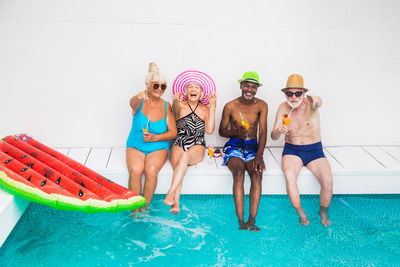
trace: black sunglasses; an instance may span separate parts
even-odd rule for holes
[[[285,92],[285,93],[288,97],[292,97],[294,94],[296,97],[300,97],[303,93],[302,91],[298,91],[293,93],[294,92],[288,91]]]
[[[164,90],[162,91],[166,90],[167,86],[168,85],[164,84],[159,85],[161,84],[156,83],[154,84],[153,85],[153,89],[156,90],[157,89],[161,86],[161,90]]]

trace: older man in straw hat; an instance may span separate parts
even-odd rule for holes
[[[224,137],[230,138],[224,147],[224,165],[227,165],[233,176],[233,193],[237,215],[239,220],[240,230],[248,229],[252,231],[258,231],[261,229],[255,226],[255,218],[257,214],[261,195],[262,188],[261,184],[262,178],[262,174],[265,169],[263,155],[266,143],[267,127],[267,119],[268,107],[267,103],[260,99],[254,97],[257,91],[258,87],[263,85],[259,81],[259,75],[255,72],[249,71],[244,74],[242,79],[239,80],[242,95],[226,104],[224,107],[219,130],[219,134]],[[244,180],[246,169],[250,177],[251,181],[250,196],[250,205],[249,218],[246,224],[244,221]],[[257,132],[259,137],[259,144],[257,141]]]
[[[298,175],[304,165],[316,176],[321,186],[320,197],[320,209],[321,223],[325,226],[330,226],[331,222],[327,214],[327,210],[330,204],[332,196],[332,187],[333,179],[330,166],[324,154],[321,141],[320,124],[318,109],[322,106],[321,98],[317,96],[306,95],[308,89],[304,88],[303,83],[303,78],[297,74],[292,74],[288,79],[286,87],[282,89],[286,98],[286,102],[281,103],[278,109],[274,126],[271,134],[272,140],[277,140],[282,134],[285,135],[285,144],[282,156],[282,169],[285,175],[287,191],[291,202],[299,216],[300,224],[304,225],[308,225],[309,221],[305,212],[301,207],[300,198],[297,182]]]

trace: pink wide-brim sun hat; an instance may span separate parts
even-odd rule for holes
[[[189,71],[182,72],[174,81],[172,89],[174,95],[177,93],[181,93],[183,97],[183,100],[187,100],[186,93],[186,85],[193,83],[199,84],[203,92],[203,97],[199,100],[203,104],[208,106],[209,102],[206,95],[210,96],[214,95],[216,91],[216,87],[214,82],[212,78],[206,74],[202,72],[193,70],[187,70]]]

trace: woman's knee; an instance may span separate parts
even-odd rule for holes
[[[145,168],[144,172],[145,172],[146,177],[157,177],[160,170],[161,169],[153,165],[147,165]]]
[[[142,176],[144,167],[143,166],[139,166],[135,165],[137,166],[128,166],[129,177],[130,176],[132,178],[140,178]]]
[[[200,153],[202,154],[196,154],[191,156],[191,158],[190,158],[188,163],[189,165],[193,165],[197,164],[203,160],[204,158],[204,153]]]

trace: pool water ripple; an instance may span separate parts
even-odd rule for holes
[[[42,205],[32,203],[0,250],[0,266],[142,266],[154,265],[167,266],[263,266],[267,265],[296,266],[319,266],[364,265],[391,266],[400,263],[400,196],[392,195],[373,196],[369,195],[351,196],[346,195],[334,196],[329,212],[333,225],[325,228],[320,224],[318,215],[319,201],[317,196],[302,196],[302,204],[311,222],[307,227],[299,226],[297,215],[291,207],[287,196],[262,196],[256,223],[262,230],[258,233],[238,230],[237,220],[232,195],[205,196],[201,195],[182,195],[181,213],[175,216],[169,213],[169,208],[162,204],[163,196],[157,195],[146,213],[132,214],[128,212],[95,214],[67,211],[58,211]],[[248,211],[248,196],[244,203]]]

